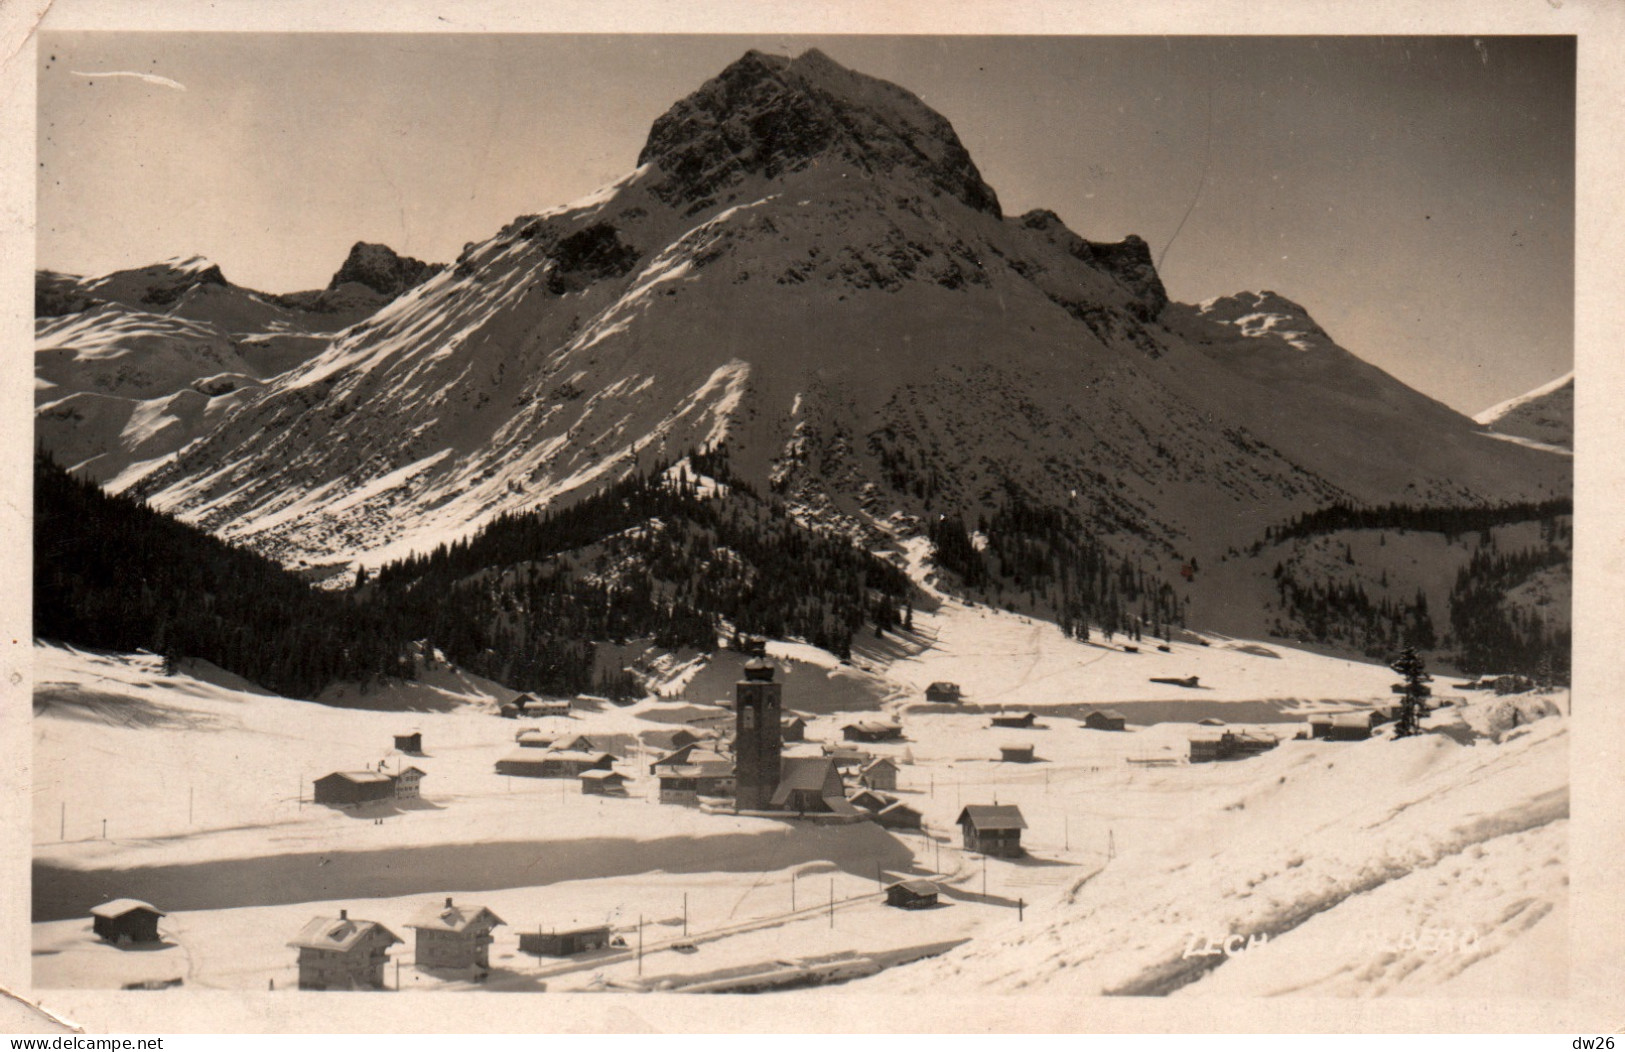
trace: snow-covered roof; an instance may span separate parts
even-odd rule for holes
[[[345,917],[331,917],[319,916],[307,922],[293,940],[288,943],[289,947],[316,949],[340,952],[348,952],[370,936],[382,938],[385,946],[404,941],[378,922],[367,920],[356,920]]]
[[[429,905],[420,909],[406,925],[411,928],[437,930],[462,934],[475,929],[488,929],[507,923],[483,905],[458,906],[448,897],[442,905]]]
[[[377,783],[390,781],[390,776],[381,772],[371,771],[363,771],[359,772],[333,772],[318,781],[323,781],[330,778],[339,778],[354,783]]]
[[[160,916],[166,916],[164,912],[143,901],[127,898],[120,898],[92,907],[90,913],[95,916],[110,919],[115,919],[137,910],[144,910]]]
[[[956,824],[962,825],[969,821],[977,830],[1023,829],[1028,828],[1018,806],[1014,805],[966,805],[956,820]]]
[[[886,889],[901,888],[915,895],[929,895],[933,896],[939,894],[940,890],[938,885],[930,881],[914,879],[895,882]]]
[[[625,780],[626,776],[618,772],[607,769],[595,769],[582,772],[579,777],[584,780],[594,781]]]

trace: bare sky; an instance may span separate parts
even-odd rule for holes
[[[444,261],[513,218],[576,198],[630,170],[654,118],[750,47],[789,54],[817,45],[838,62],[909,88],[950,120],[1009,214],[1049,207],[1081,235],[1102,241],[1137,232],[1151,244],[1172,297],[1189,302],[1245,289],[1272,289],[1303,304],[1345,348],[1469,414],[1572,369],[1575,49],[1572,38],[644,36],[42,33],[39,45],[38,265],[88,275],[178,255],[206,254],[236,283],[273,292],[322,287],[356,240],[380,241],[419,258]]]

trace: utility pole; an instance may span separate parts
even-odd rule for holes
[[[1113,831],[1109,828],[1108,833],[1108,860],[1115,859],[1115,840]]]
[[[1024,898],[1018,898],[1018,922],[1024,921]]]
[[[642,961],[643,959],[643,917],[639,914],[637,933],[637,974],[641,977],[643,969]]]
[[[796,903],[796,874],[792,870],[791,879],[791,912],[795,912],[797,908]]]
[[[829,926],[832,930],[834,926],[834,914],[833,910],[834,904],[834,880],[832,877],[829,882],[829,903],[828,910]]]
[[[105,839],[106,835],[107,819],[104,817],[102,820],[102,838]]]
[[[684,891],[683,898],[683,934],[686,938],[688,934],[688,894]]]
[[[985,902],[988,898],[987,869],[987,857],[984,853],[983,859],[982,874],[982,896]]]

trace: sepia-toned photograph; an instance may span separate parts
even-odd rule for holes
[[[842,1004],[956,1005],[946,1029],[1088,1028],[1081,1004],[1121,1004],[1193,1029],[1229,1028],[1204,1006],[1366,1004],[1365,1029],[1397,1026],[1370,1002],[1484,1006],[1517,1013],[1595,995],[1571,968],[1585,916],[1572,900],[1570,781],[1583,763],[1570,721],[1612,702],[1576,689],[1576,448],[1576,315],[1581,36],[1553,33],[746,32],[368,31],[53,28],[48,18],[29,38],[34,216],[32,414],[6,441],[32,458],[31,643],[15,925],[28,1001],[85,1028],[131,1027],[86,1006],[133,1003],[122,1019],[179,1019],[226,993],[265,1019],[309,1011],[313,1030],[414,1030],[390,1005],[454,1005],[455,1029],[554,1029],[550,1005],[673,1004],[711,1030],[932,1028],[925,1015],[839,1017]],[[1033,998],[1051,1015],[998,1015]],[[204,1015],[180,1029],[243,1029]]]

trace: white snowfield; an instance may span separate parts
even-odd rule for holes
[[[698,707],[650,698],[631,705],[578,704],[570,716],[515,722],[493,714],[514,692],[440,665],[414,684],[326,696],[329,706],[278,698],[203,665],[166,677],[156,658],[36,646],[34,748],[34,986],[66,991],[181,979],[183,989],[286,989],[297,981],[289,940],[310,918],[344,909],[403,935],[385,979],[406,988],[727,990],[801,984],[800,996],[917,990],[1037,994],[1561,996],[1566,954],[1567,696],[1496,698],[1435,683],[1437,697],[1463,700],[1438,712],[1415,740],[1292,741],[1305,713],[1389,699],[1390,670],[1237,640],[1141,645],[1137,655],[1065,639],[1052,625],[952,601],[915,615],[917,653],[879,669],[896,688],[881,708],[903,725],[904,740],[851,745],[899,763],[898,797],[924,817],[923,832],[746,817],[654,802],[652,734],[682,726]],[[528,726],[586,736],[630,778],[627,798],[583,796],[577,781],[499,777],[492,767]],[[487,979],[415,968],[409,919],[446,896],[502,916]],[[422,800],[341,810],[309,803],[315,777],[380,767],[423,769]],[[1018,804],[1026,858],[993,860],[962,850],[955,819],[965,804]],[[109,898],[140,898],[165,911],[157,950],[122,950],[92,937],[88,909]],[[565,960],[519,953],[518,934],[578,923],[609,923],[627,946]],[[1282,737],[1279,747],[1247,761],[1188,764],[1189,739],[1225,730],[1195,721],[1216,716],[1232,728]],[[940,906],[919,912],[885,907],[878,888],[905,877],[939,881]],[[838,711],[808,719],[808,754],[862,714]],[[802,643],[773,642],[772,656],[830,670],[839,663]],[[1080,719],[1096,703],[1130,716],[1126,732],[1085,730]],[[959,682],[966,696],[959,706],[925,704],[920,688],[940,678]],[[1034,727],[992,729],[988,717],[1000,708],[1037,712]],[[423,733],[423,756],[394,753],[393,734]],[[999,745],[1032,744],[1034,763],[1001,763]],[[1205,690],[1149,683],[1149,676],[1197,676]],[[671,663],[673,678],[694,674],[690,663]]]

